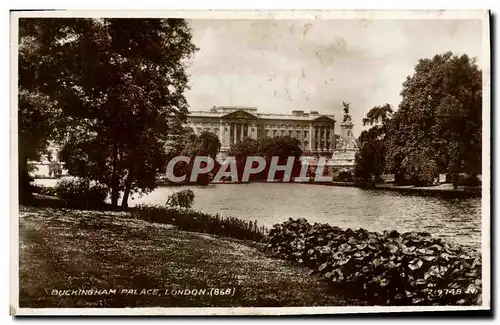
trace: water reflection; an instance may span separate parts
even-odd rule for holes
[[[234,184],[212,185],[205,187],[189,187],[196,193],[194,209],[210,213],[218,213],[225,216],[233,216],[247,220],[258,220],[258,223],[270,227],[289,218],[305,218],[311,222],[327,223],[344,228],[363,228],[373,231],[379,231],[396,229],[401,232],[410,231],[425,231],[458,243],[472,245],[480,249],[481,231],[481,202],[480,198],[456,199],[403,195],[396,192],[372,191],[349,187],[317,186],[301,184],[284,184],[252,183],[250,184]],[[173,187],[161,187],[144,197],[136,199],[130,203],[164,204],[168,195],[185,188]]]

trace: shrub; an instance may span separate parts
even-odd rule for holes
[[[195,195],[193,191],[189,189],[185,189],[175,193],[169,196],[165,205],[173,208],[178,207],[186,209],[190,209],[192,206],[194,201]]]
[[[426,233],[412,232],[401,234],[396,231],[380,233],[349,229],[345,230],[325,224],[309,224],[305,219],[291,220],[276,225],[270,230],[267,240],[267,248],[277,256],[300,263],[313,269],[340,289],[344,288],[350,294],[376,305],[474,305],[481,304],[481,257],[478,252],[465,246],[451,245]]]
[[[82,207],[86,208],[103,206],[108,193],[106,186],[86,179],[78,178],[66,178],[58,181],[55,188],[55,192],[57,196],[66,201],[71,207]]]
[[[38,193],[36,194],[51,196],[57,196],[56,189],[55,187],[51,187],[42,185],[32,185],[32,189],[33,193]]]
[[[347,171],[341,171],[339,174],[334,177],[334,181],[345,182],[352,182],[353,180],[353,176],[351,172]]]
[[[257,221],[245,221],[232,217],[222,217],[218,215],[212,215],[198,211],[183,209],[178,209],[160,206],[138,206],[134,211],[135,217],[139,219],[151,222],[164,223],[176,225],[179,229],[198,232],[209,233],[229,237],[245,240],[260,241],[266,236],[266,228],[257,226]]]
[[[481,186],[481,182],[479,178],[475,175],[465,175],[467,176],[460,177],[458,181],[458,185],[461,186]]]

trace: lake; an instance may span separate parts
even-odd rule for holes
[[[453,242],[470,245],[480,250],[481,242],[481,198],[451,199],[403,194],[397,192],[377,190],[367,190],[351,187],[341,187],[286,183],[250,183],[248,184],[220,184],[203,187],[194,186],[176,187],[161,187],[146,196],[129,201],[130,206],[138,204],[164,204],[170,194],[188,188],[192,189],[195,194],[194,208],[200,211],[225,216],[232,216],[246,220],[257,220],[259,225],[270,227],[289,218],[305,218],[310,222],[326,223],[344,228],[362,228],[372,231],[396,230],[400,232],[413,231],[424,231]]]

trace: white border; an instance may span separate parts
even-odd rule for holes
[[[391,10],[72,10],[50,11],[41,11],[11,12],[11,21],[20,17],[90,17],[95,18],[106,17],[113,18],[117,17],[138,18],[166,18],[207,19],[305,19],[303,20],[314,19],[477,19],[488,22],[488,11],[481,9],[474,10],[413,10],[409,11]]]
[[[10,71],[11,91],[11,128],[10,149],[11,177],[10,187],[11,217],[11,257],[10,284],[11,314],[20,315],[295,315],[318,314],[336,314],[429,311],[484,310],[490,309],[490,292],[483,289],[483,306],[445,306],[363,307],[354,306],[342,307],[318,307],[246,308],[241,307],[231,308],[66,308],[49,308],[45,309],[19,308],[18,301],[19,280],[18,275],[18,220],[17,144],[17,29],[19,17],[178,17],[192,19],[200,18],[209,19],[350,19],[480,19],[483,23],[483,60],[486,64],[483,72],[483,184],[490,184],[490,60],[489,13],[484,10],[426,10],[408,11],[386,10],[360,11],[348,10],[339,11],[309,10],[305,11],[287,10],[274,10],[246,11],[224,10],[211,11],[199,10],[189,11],[167,10],[96,10],[78,10],[74,11],[45,11],[11,12],[11,67]],[[483,288],[490,288],[490,188],[483,185],[482,214]]]
[[[417,312],[426,311],[455,311],[478,310],[488,310],[490,307],[482,306],[431,306],[427,307],[401,306],[371,306],[367,307],[351,306],[343,306],[339,307],[233,307],[207,307],[203,308],[195,307],[185,308],[187,307],[149,308],[42,308],[38,309],[32,308],[24,308],[18,309],[17,315],[42,315],[46,316],[53,315],[61,316],[68,315],[94,315],[98,316],[143,315],[168,315],[172,316],[179,315],[185,316],[190,315],[245,315],[249,316],[258,315],[310,315],[333,314],[383,313]]]

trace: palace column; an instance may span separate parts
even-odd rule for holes
[[[230,147],[230,124],[226,122],[224,124],[224,131],[225,143],[226,147]]]
[[[326,151],[328,150],[327,143],[328,142],[327,137],[327,128],[324,126],[322,127],[323,131],[323,150]]]
[[[314,137],[315,149],[316,151],[320,150],[320,137],[319,128],[320,127],[316,126],[314,128]]]
[[[312,124],[310,122],[309,127],[309,140],[308,138],[309,144],[309,150],[312,151],[312,132],[313,132],[312,128]]]
[[[317,149],[320,151],[322,151],[323,148],[322,143],[322,136],[323,138],[322,132],[322,128],[323,127],[319,126],[317,128]]]
[[[322,141],[323,136],[322,133],[322,128],[323,127],[319,126],[317,128],[317,149],[321,151],[323,150]]]
[[[320,141],[319,132],[319,128],[320,127],[316,126],[314,128],[314,146],[315,150],[319,150],[320,148]]]
[[[327,149],[329,152],[331,149],[331,131],[329,127],[327,125],[326,129],[326,133],[327,143],[328,144]]]
[[[321,138],[320,135],[320,130],[319,126],[316,126],[315,129],[315,148],[318,152],[321,148],[320,143]]]
[[[328,144],[326,149],[329,151],[331,150],[331,131],[329,127],[326,127],[326,138],[327,144]]]
[[[331,127],[330,130],[330,147],[332,151],[335,149],[335,140],[334,127]]]
[[[221,143],[221,147],[223,147],[225,146],[224,131],[224,127],[222,121],[219,121],[219,139]]]
[[[324,128],[325,136],[325,151],[328,151],[330,149],[329,144],[330,146],[329,135],[329,128],[325,126]]]
[[[234,133],[233,139],[233,143],[231,144],[236,144],[234,143],[238,142],[237,133],[237,124],[235,123],[233,123],[233,135]]]
[[[319,127],[320,139],[320,147],[321,151],[324,151],[325,142],[324,139],[325,136],[324,131],[324,127],[322,126]]]

